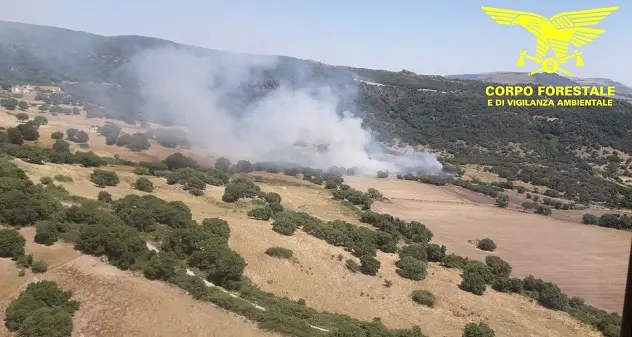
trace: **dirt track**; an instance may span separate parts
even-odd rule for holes
[[[435,235],[433,241],[447,246],[450,252],[476,259],[484,259],[487,254],[475,248],[471,241],[489,236],[497,243],[498,249],[493,253],[512,263],[515,276],[533,275],[558,284],[568,295],[584,297],[590,304],[612,311],[622,312],[629,252],[632,233],[628,232],[562,221],[539,215],[501,209],[491,205],[479,204],[463,198],[447,187],[441,187],[401,180],[348,177],[344,180],[355,188],[365,190],[369,187],[375,187],[390,199],[390,203],[376,203],[373,208],[379,212],[388,213],[406,220],[416,220],[428,225]]]

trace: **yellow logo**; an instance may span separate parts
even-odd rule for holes
[[[558,72],[567,76],[572,76],[571,72],[560,66],[575,58],[577,67],[583,67],[582,53],[577,49],[590,43],[606,30],[591,27],[596,25],[611,13],[619,9],[618,6],[572,11],[559,13],[549,18],[530,12],[507,9],[487,7],[483,6],[482,9],[494,20],[501,25],[520,25],[536,37],[537,42],[535,57],[525,50],[521,50],[517,65],[524,68],[525,57],[541,66],[528,74],[531,75],[543,72],[553,74]],[[550,48],[554,51],[554,56],[547,57]],[[572,53],[568,53],[571,44],[576,48]]]

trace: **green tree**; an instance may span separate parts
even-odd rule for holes
[[[266,221],[270,219],[271,217],[271,212],[272,211],[267,208],[259,207],[261,208],[255,208],[247,212],[247,215],[252,218],[259,220],[263,220]]]
[[[193,168],[197,168],[198,166],[197,162],[193,159],[182,154],[178,152],[165,158],[164,162],[167,166],[169,170],[173,170],[183,168],[189,167]]]
[[[25,101],[23,100],[21,100],[18,104],[19,109],[25,111],[29,108],[30,105]]]
[[[70,337],[73,329],[72,314],[62,308],[58,307],[51,308],[49,307],[43,307],[35,310],[24,320],[15,337]]]
[[[1,105],[7,109],[10,110],[15,110],[19,103],[17,99],[13,98],[10,98],[6,99],[0,100],[0,105]]]
[[[282,201],[281,197],[278,193],[274,192],[270,192],[265,195],[265,201],[268,203],[279,203]]]
[[[69,152],[70,150],[70,144],[66,141],[62,139],[56,139],[56,140],[52,147],[53,150],[59,152]]]
[[[10,143],[14,144],[21,145],[24,143],[24,139],[22,133],[16,128],[8,128],[7,131],[7,136]]]
[[[468,272],[464,272],[462,281],[460,285],[461,289],[472,293],[478,295],[483,295],[486,289],[486,283],[484,277],[480,274],[476,272]]]
[[[15,259],[25,254],[25,239],[21,236],[17,230],[11,229],[0,229],[0,258],[11,258]]]
[[[102,188],[106,186],[117,186],[120,181],[118,175],[113,171],[108,171],[99,169],[95,169],[91,175],[91,181],[97,186]]]
[[[18,297],[9,304],[5,312],[5,325],[9,331],[18,332],[18,336],[29,337],[60,336],[69,337],[72,330],[72,320],[63,319],[56,314],[52,317],[47,317],[38,309],[46,309],[61,310],[72,316],[79,307],[79,303],[71,299],[72,292],[60,290],[56,282],[50,281],[40,281],[38,282],[30,283],[22,293]],[[56,335],[55,333],[47,334],[54,330],[64,331],[68,334]],[[46,334],[31,334],[39,331]]]
[[[246,266],[246,263],[240,255],[234,251],[227,249],[224,253],[219,256],[209,271],[207,278],[210,281],[218,285],[230,288],[234,288],[234,283],[241,280],[241,277]]]
[[[491,268],[491,272],[498,278],[508,278],[512,272],[512,268],[510,264],[497,256],[486,256],[485,263]]]
[[[36,229],[36,234],[33,240],[37,243],[49,246],[54,244],[58,239],[59,234],[58,229],[58,224],[54,222],[50,221],[42,221],[37,224]]]
[[[56,131],[52,133],[51,136],[52,139],[58,139],[56,140],[63,139],[64,135],[63,133],[59,131]]]
[[[38,125],[44,125],[48,124],[48,119],[46,117],[42,116],[36,116],[33,121]],[[63,138],[63,133],[62,136]]]

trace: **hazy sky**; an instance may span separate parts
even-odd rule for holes
[[[521,49],[535,50],[535,38],[522,28],[498,25],[481,10],[480,6],[504,7],[535,12],[548,17],[562,11],[621,5],[620,9],[605,19],[599,26],[607,31],[592,43],[582,48],[585,68],[575,68],[573,63],[568,68],[577,77],[608,77],[632,86],[632,37],[632,5],[631,1],[595,0],[446,0],[442,1],[414,0],[383,1],[373,0],[249,0],[214,1],[210,0],[149,1],[97,0],[2,0],[0,20],[4,20],[55,26],[105,35],[140,35],[157,37],[207,48],[292,56],[320,61],[325,63],[394,70],[406,69],[425,74],[449,74],[500,71],[522,71],[515,64]]]

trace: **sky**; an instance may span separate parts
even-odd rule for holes
[[[392,70],[406,69],[417,73],[442,75],[499,71],[527,71],[535,65],[519,69],[515,64],[522,49],[535,53],[535,37],[519,26],[502,26],[495,23],[480,7],[487,6],[529,11],[549,17],[559,12],[619,5],[620,9],[603,20],[597,27],[607,30],[593,42],[581,48],[585,67],[576,69],[573,61],[567,68],[577,77],[606,77],[632,86],[632,67],[628,63],[632,57],[632,2],[607,0],[511,0],[401,0],[395,1],[361,0],[268,0],[264,1],[246,0],[190,0],[168,1],[160,0],[108,1],[84,0],[1,0],[0,20],[55,26],[105,35],[138,35],[155,37],[207,48],[259,54],[282,55],[314,60],[329,64]]]

